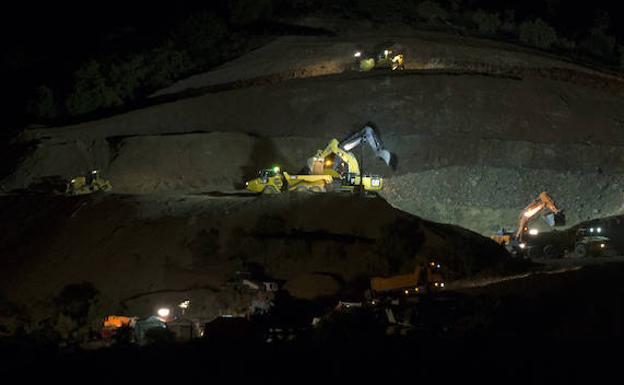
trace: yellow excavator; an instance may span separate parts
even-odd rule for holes
[[[339,182],[336,186],[338,190],[349,191],[353,191],[359,189],[365,191],[378,191],[382,189],[383,185],[383,177],[376,175],[362,174],[360,168],[357,158],[351,151],[354,148],[367,142],[377,157],[385,162],[388,166],[393,167],[393,157],[391,153],[385,149],[374,129],[367,125],[361,130],[341,141],[333,138],[324,149],[318,150],[316,154],[307,160],[308,173],[312,175],[329,175]]]
[[[356,70],[364,72],[377,69],[404,70],[404,55],[403,50],[389,46],[388,46],[382,49],[377,51],[373,54],[367,54],[362,51],[357,51],[353,54],[356,61]]]
[[[538,216],[544,210],[548,208],[549,212],[544,218],[549,226],[560,226],[565,225],[565,215],[557,206],[552,198],[548,193],[544,191],[521,212],[518,222],[517,230],[514,232],[508,232],[503,229],[496,234],[492,235],[491,239],[506,247],[513,256],[524,255],[523,251],[529,247],[525,239],[525,234],[530,233],[528,226],[529,221]]]
[[[89,194],[100,191],[109,191],[113,188],[111,182],[100,175],[99,171],[95,170],[83,176],[78,176],[70,180],[67,185],[65,195],[82,195]]]
[[[356,156],[350,151],[361,144],[368,143],[375,152],[376,156],[381,159],[389,166],[393,166],[393,158],[391,153],[384,148],[379,138],[372,127],[366,125],[363,129],[343,140],[331,139],[328,145],[323,150],[318,150],[316,154],[307,160],[307,174],[301,175],[292,175],[281,171],[278,166],[260,171],[258,177],[246,182],[246,189],[253,192],[276,193],[290,191],[303,191],[320,192],[333,191],[362,192],[369,193],[378,191],[383,188],[383,178],[378,175],[362,174]]]

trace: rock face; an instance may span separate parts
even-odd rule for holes
[[[622,214],[624,160],[621,150],[624,140],[624,102],[621,78],[504,45],[472,41],[459,47],[453,38],[424,36],[418,39],[396,39],[408,50],[408,70],[401,73],[374,72],[366,73],[341,72],[348,68],[350,53],[343,52],[356,47],[358,42],[337,38],[285,38],[210,73],[194,77],[158,94],[179,95],[180,99],[100,120],[66,127],[30,130],[21,139],[39,143],[10,176],[1,182],[5,189],[25,188],[42,177],[58,175],[66,179],[94,168],[102,169],[118,193],[233,191],[257,170],[277,163],[290,172],[298,172],[305,164],[305,160],[334,137],[341,138],[373,121],[387,147],[398,156],[398,169],[390,171],[363,150],[363,169],[389,178],[383,197],[396,207],[427,219],[457,224],[488,235],[497,226],[514,227],[520,210],[543,190],[547,190],[568,214],[570,224],[591,217]],[[181,98],[190,88],[203,89],[201,96]]]

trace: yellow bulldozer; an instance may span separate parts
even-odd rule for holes
[[[90,194],[100,191],[109,191],[113,188],[111,182],[100,175],[99,171],[95,170],[85,175],[75,177],[68,182],[66,189],[65,194],[70,196]]]

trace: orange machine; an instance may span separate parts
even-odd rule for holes
[[[546,208],[551,212],[545,217],[547,223],[551,226],[557,226],[565,224],[565,218],[562,211],[558,208],[554,201],[547,192],[541,192],[538,197],[525,208],[521,213],[519,218],[517,230],[514,232],[507,232],[503,231],[491,236],[493,240],[502,245],[512,247],[516,246],[522,249],[526,246],[523,239],[526,232],[528,232],[528,222],[534,218]]]

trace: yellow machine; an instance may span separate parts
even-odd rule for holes
[[[66,193],[68,195],[81,195],[93,193],[99,191],[110,191],[112,188],[111,182],[102,177],[99,172],[95,170],[84,176],[79,176],[73,179],[67,184]]]
[[[372,55],[367,55],[360,51],[357,51],[354,55],[356,62],[356,66],[359,71],[369,71],[373,69],[381,69],[402,70],[404,69],[404,54],[401,50],[388,47]]]
[[[416,266],[414,273],[399,275],[388,277],[373,277],[370,281],[372,299],[390,296],[412,296],[445,288],[445,284],[441,270],[441,266],[436,262],[429,262],[423,266]]]
[[[527,244],[524,239],[525,234],[529,231],[528,222],[536,217],[546,208],[550,211],[545,217],[546,221],[549,226],[560,226],[565,224],[565,217],[563,213],[557,206],[552,198],[545,192],[541,192],[538,197],[525,208],[521,213],[519,218],[517,230],[514,232],[508,232],[503,229],[496,234],[492,235],[491,239],[504,246],[513,254],[519,253],[523,249],[527,248]]]
[[[372,127],[368,126],[340,142],[336,139],[331,139],[326,149],[318,150],[315,156],[307,161],[308,175],[292,175],[280,171],[279,167],[261,170],[256,178],[246,182],[246,189],[253,192],[276,193],[290,191],[306,191],[313,192],[340,191],[373,193],[383,188],[383,177],[376,175],[362,174],[356,157],[350,150],[361,144],[367,142],[375,152],[377,156],[390,166],[392,162],[392,156],[389,151],[385,150]]]
[[[261,170],[258,174],[258,177],[247,182],[246,185],[247,190],[258,193],[271,194],[279,193],[288,191],[309,192],[319,193],[326,192],[329,185],[333,182],[333,178],[329,175],[291,175],[286,172],[281,172],[278,166],[273,168]]]
[[[383,178],[377,175],[361,174],[360,166],[356,157],[350,150],[364,143],[368,143],[375,152],[376,156],[384,161],[388,166],[392,166],[392,154],[387,150],[385,150],[380,140],[372,127],[366,125],[363,129],[340,142],[336,139],[331,140],[325,149],[317,151],[316,155],[308,159],[308,169],[310,174],[315,175],[331,175],[335,180],[339,181],[337,189],[341,190],[352,191],[358,188],[366,192],[380,191],[383,187]]]

